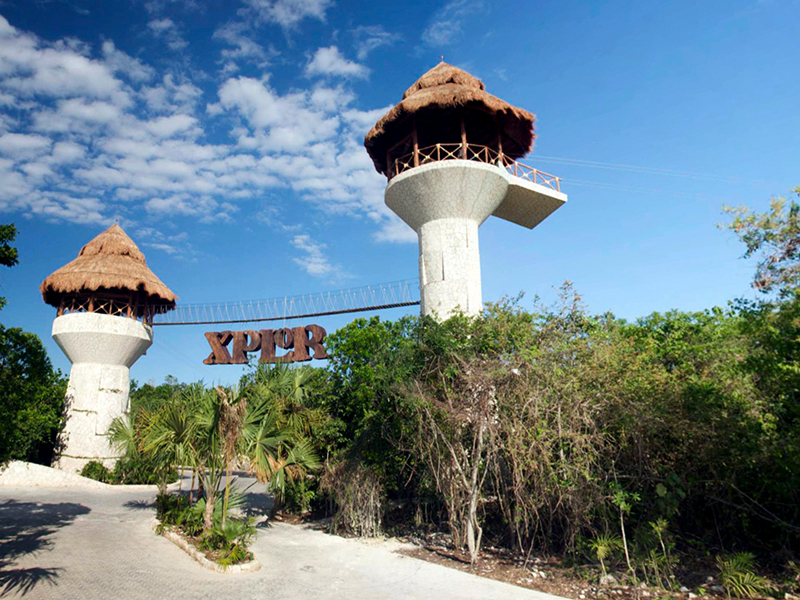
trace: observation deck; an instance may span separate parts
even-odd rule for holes
[[[440,143],[420,148],[390,160],[387,176],[390,182],[397,176],[422,166],[443,161],[471,161],[494,165],[504,170],[509,183],[508,191],[503,201],[491,215],[531,229],[537,225],[566,202],[567,197],[561,190],[561,178],[521,163],[503,154],[500,150],[485,145],[462,143]]]

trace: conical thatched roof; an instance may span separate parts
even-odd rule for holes
[[[54,272],[41,283],[40,290],[46,303],[58,307],[64,295],[86,295],[94,293],[100,295],[104,292],[131,292],[138,293],[140,298],[146,298],[149,304],[168,305],[164,308],[173,308],[177,297],[147,266],[144,255],[122,228],[115,224],[92,240],[82,248],[77,258]]]
[[[530,152],[534,138],[533,125],[535,118],[530,112],[513,106],[485,91],[485,86],[480,80],[463,70],[446,63],[442,62],[427,72],[404,93],[402,101],[381,118],[365,137],[365,146],[379,172],[386,173],[386,152],[407,133],[400,125],[410,116],[433,111],[440,113],[475,109],[493,116],[500,131],[493,132],[503,138],[504,153],[511,158],[518,158]]]

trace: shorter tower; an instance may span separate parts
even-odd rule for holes
[[[420,293],[422,314],[445,319],[458,310],[476,316],[482,309],[482,300],[478,227],[491,215],[532,229],[567,200],[567,196],[560,192],[560,179],[516,162],[532,148],[534,115],[486,92],[483,82],[462,70],[443,62],[426,73],[404,93],[402,101],[381,118],[365,138],[365,146],[378,172],[385,174],[388,180],[385,196],[386,205],[418,233]]]
[[[174,308],[176,297],[147,266],[144,255],[120,226],[114,225],[84,246],[76,259],[56,271],[45,279],[40,287],[44,301],[59,310],[52,329],[53,338],[72,363],[66,397],[67,419],[60,440],[60,453],[53,465],[65,471],[80,470],[87,462],[95,460],[111,466],[118,457],[109,444],[106,434],[113,419],[127,414],[129,409],[130,367],[151,346],[153,339],[152,320],[154,315]]]

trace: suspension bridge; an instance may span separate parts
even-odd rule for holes
[[[340,290],[258,300],[197,304],[178,304],[174,310],[154,316],[152,326],[196,325],[263,322],[362,312],[401,307],[419,305],[419,283],[416,278]]]

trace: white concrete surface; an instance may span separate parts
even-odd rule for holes
[[[396,545],[381,538],[367,542],[333,536],[301,526],[278,523],[261,525],[251,549],[262,568],[258,572],[226,575],[204,570],[182,550],[151,530],[154,493],[114,487],[109,490],[74,490],[1,487],[0,492],[0,539],[4,540],[0,560],[0,596],[30,600],[107,600],[111,599],[144,600],[183,598],[200,599],[339,600],[562,600],[558,597],[506,584],[392,552]],[[255,508],[254,516],[264,512],[268,504],[263,484],[249,488],[247,505]],[[241,477],[240,483],[244,488],[252,481]]]
[[[117,417],[127,414],[129,407],[130,366],[152,345],[153,335],[152,328],[134,319],[94,313],[72,313],[55,318],[52,332],[53,338],[72,363],[67,391],[67,417],[62,439],[64,449],[54,466],[69,472],[79,471],[88,461],[97,460],[111,467],[119,455],[110,447],[106,436],[110,423]]]
[[[533,183],[527,180],[507,173],[509,186],[506,196],[492,215],[530,229],[535,227],[567,201],[567,195],[542,185]]]
[[[64,471],[40,465],[21,461],[11,461],[6,467],[0,470],[0,486],[13,487],[48,487],[82,489],[109,489],[113,487],[104,483],[83,477],[74,473]]]
[[[477,315],[482,309],[480,259],[478,240],[478,228],[498,207],[507,193],[508,180],[504,169],[490,164],[461,160],[450,160],[424,165],[407,171],[395,177],[388,183],[385,195],[386,205],[416,231],[419,237],[419,260],[421,307],[422,315],[433,315],[445,319],[458,310],[470,315]]]

